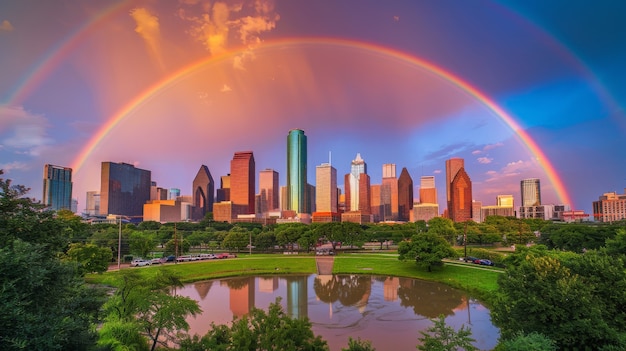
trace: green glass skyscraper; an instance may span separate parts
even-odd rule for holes
[[[46,164],[44,167],[43,192],[43,204],[56,211],[62,209],[71,210],[72,190],[72,170],[71,168]]]
[[[310,207],[308,199],[306,195],[307,183],[307,138],[302,130],[298,129],[294,129],[289,131],[287,139],[287,192],[288,190],[286,209],[295,211],[298,213],[310,213]]]

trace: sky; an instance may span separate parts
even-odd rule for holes
[[[445,208],[445,159],[462,157],[472,182],[474,199],[486,205],[495,205],[497,195],[512,195],[519,206],[521,179],[540,178],[543,204],[564,204],[591,214],[593,201],[606,192],[625,193],[626,183],[626,2],[606,0],[592,3],[574,0],[464,1],[283,0],[223,1],[182,0],[92,1],[65,0],[53,1],[0,1],[0,166],[6,179],[31,188],[30,196],[41,200],[44,164],[73,167],[74,190],[79,212],[85,209],[86,192],[100,189],[100,162],[124,162],[152,171],[152,180],[163,188],[180,188],[182,194],[191,194],[191,184],[201,165],[207,165],[215,181],[229,172],[230,161],[236,151],[254,151],[257,172],[268,167],[280,172],[280,185],[286,184],[286,140],[289,129],[303,129],[308,139],[308,179],[314,185],[316,166],[329,161],[337,169],[340,187],[357,153],[366,161],[372,184],[380,184],[383,164],[396,163],[398,177],[405,166],[418,189],[421,176],[435,175],[441,211]]]

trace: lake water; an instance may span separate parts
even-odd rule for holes
[[[437,283],[407,278],[364,275],[312,275],[267,276],[221,279],[194,283],[177,290],[177,294],[189,297],[198,301],[203,313],[188,319],[191,334],[205,335],[212,323],[227,324],[237,317],[245,315],[254,307],[266,310],[279,296],[284,309],[291,317],[308,317],[313,325],[313,332],[327,341],[331,351],[340,351],[342,347],[347,347],[348,338],[369,340],[378,351],[394,350],[392,351],[415,350],[420,333],[432,325],[431,319],[443,314],[446,318],[446,323],[458,330],[463,325],[471,328],[475,346],[482,350],[491,350],[496,346],[500,330],[491,323],[489,309],[462,291]]]

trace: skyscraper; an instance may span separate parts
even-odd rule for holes
[[[270,211],[275,211],[279,209],[279,173],[272,169],[260,170],[259,177],[259,198],[260,196],[258,212],[262,214],[266,213]]]
[[[536,178],[522,179],[520,183],[521,193],[521,206],[541,206],[540,180]]]
[[[381,193],[380,198],[382,211],[381,216],[383,221],[396,221],[398,218],[398,180],[396,176],[396,164],[383,164],[383,175],[381,187]]]
[[[464,167],[464,160],[461,158],[452,158],[447,160],[446,161],[446,201],[448,202],[448,206],[451,200],[450,195],[450,186],[454,178],[459,170]]]
[[[195,220],[202,220],[207,213],[213,212],[213,206],[215,198],[214,192],[215,185],[211,173],[206,165],[202,165],[192,183],[192,195],[193,211],[192,218]]]
[[[355,159],[351,163],[351,170],[349,174],[346,174],[344,181],[345,185],[345,191],[346,211],[360,211],[365,214],[371,214],[370,201],[370,178],[367,174],[367,165],[358,152]]]
[[[220,187],[221,188],[217,189],[216,196],[216,202],[229,201],[230,201],[230,174],[223,176],[220,177]]]
[[[470,178],[462,166],[456,173],[450,185],[450,201],[448,204],[448,210],[449,218],[456,222],[464,222],[472,219],[472,187]]]
[[[420,200],[419,198],[420,203],[425,204],[438,204],[437,198],[437,194],[435,184],[435,176],[422,176],[420,182],[420,188],[419,192]]]
[[[303,130],[297,129],[291,129],[287,137],[287,190],[288,192],[286,209],[294,211],[298,213],[311,213],[310,209],[308,205],[308,199],[306,195],[307,189],[307,139]]]
[[[72,170],[71,168],[47,164],[44,166],[43,185],[43,204],[56,211],[62,209],[71,210],[72,204]]]
[[[86,207],[85,211],[87,215],[91,216],[95,216],[100,214],[100,193],[97,191],[88,191],[86,194]]]
[[[100,215],[109,215],[142,216],[143,212],[143,205],[150,199],[151,181],[151,173],[150,171],[137,168],[132,165],[124,163],[102,162],[101,167]]]
[[[251,214],[255,213],[255,190],[256,186],[255,177],[255,163],[253,154],[250,150],[245,152],[236,152],[231,162],[230,184],[231,182],[230,200],[235,208],[236,214]]]
[[[328,163],[324,163],[316,167],[316,211],[321,212],[329,212],[338,213],[338,208],[337,175],[337,170]]]
[[[398,221],[410,221],[410,213],[413,206],[413,181],[406,167],[403,167],[400,176],[398,180]]]

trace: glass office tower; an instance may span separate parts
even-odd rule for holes
[[[294,211],[298,213],[310,213],[310,208],[308,199],[306,195],[307,183],[307,138],[302,130],[298,129],[294,129],[289,132],[287,139],[287,204],[286,209]]]
[[[150,199],[151,181],[151,173],[150,171],[137,168],[130,164],[122,163],[102,162],[101,167],[100,215],[123,215],[127,216],[138,217],[143,215],[143,205]]]
[[[56,211],[62,209],[71,210],[72,200],[72,169],[67,167],[55,166],[47,163],[44,167],[43,192],[43,204]]]
[[[521,198],[522,206],[541,206],[540,180],[536,178],[522,179],[520,183],[521,193]]]

